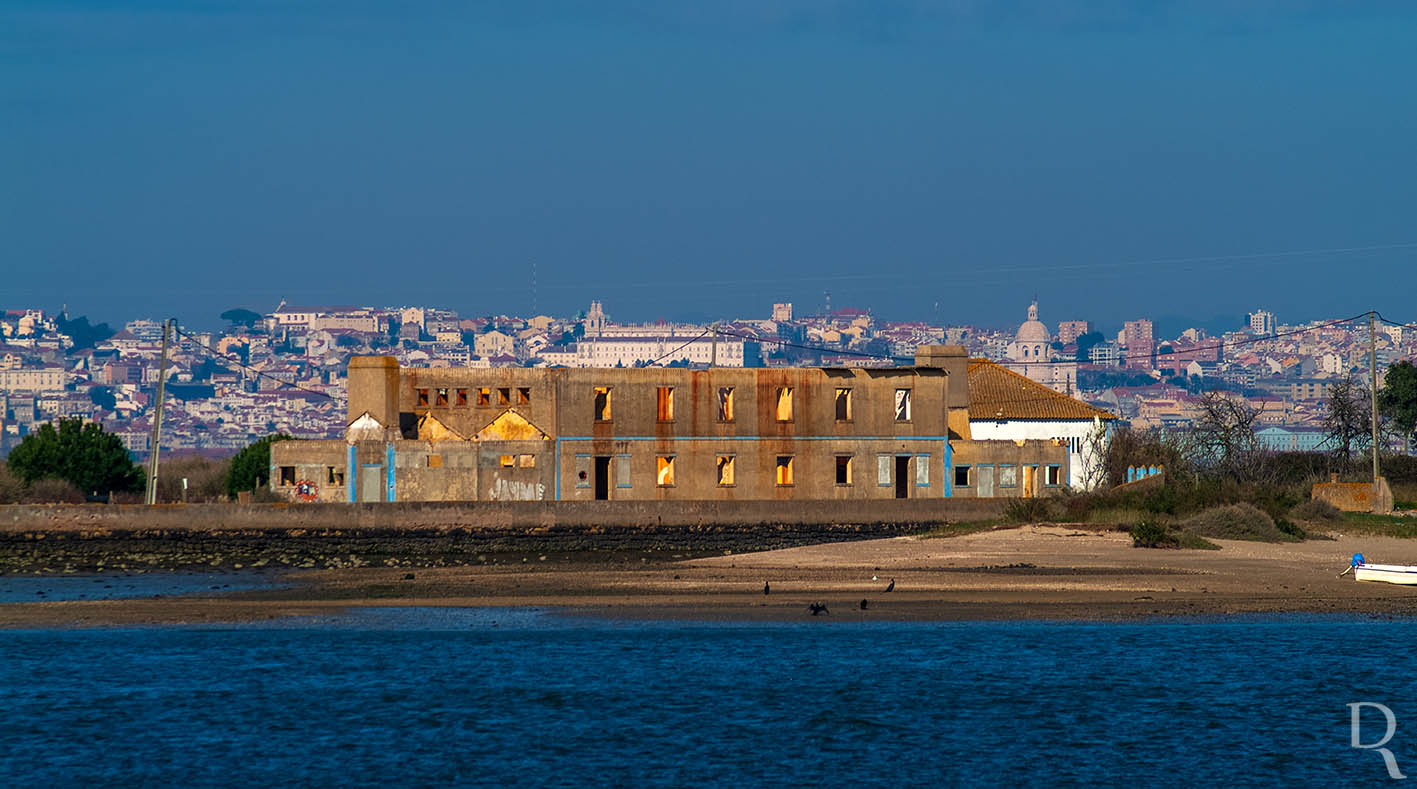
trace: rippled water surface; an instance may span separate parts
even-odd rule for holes
[[[9,785],[149,783],[187,785],[512,783],[527,784],[936,785],[940,784],[1101,783],[1113,785],[1324,784],[1386,781],[1381,756],[1350,748],[1350,701],[1384,701],[1399,724],[1389,747],[1402,767],[1417,773],[1417,688],[1412,678],[1417,622],[1322,620],[1115,624],[1001,623],[882,624],[816,621],[779,624],[632,623],[564,618],[536,611],[389,609],[271,626],[0,632],[0,684],[6,724],[0,744],[0,780]],[[1377,712],[1365,718],[1367,742],[1382,738],[1384,721]]]

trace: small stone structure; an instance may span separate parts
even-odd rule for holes
[[[1312,499],[1326,502],[1343,511],[1388,514],[1394,510],[1394,502],[1393,495],[1385,478],[1379,476],[1375,482],[1339,482],[1337,474],[1331,474],[1328,483],[1315,483],[1310,494]]]

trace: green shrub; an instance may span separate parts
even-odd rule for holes
[[[1273,542],[1293,541],[1296,537],[1282,531],[1268,513],[1247,502],[1208,509],[1182,522],[1181,529],[1202,537]]]
[[[1019,498],[1009,500],[1006,504],[1004,510],[1004,517],[1010,521],[1024,523],[1034,523],[1054,520],[1052,510],[1047,500],[1036,498]]]
[[[1331,504],[1325,501],[1314,499],[1308,499],[1293,507],[1289,514],[1295,519],[1302,521],[1335,523],[1343,519],[1342,512]]]
[[[1178,547],[1178,540],[1169,533],[1165,526],[1157,522],[1149,520],[1142,520],[1132,526],[1129,531],[1132,538],[1134,547],[1149,548],[1171,548]]]

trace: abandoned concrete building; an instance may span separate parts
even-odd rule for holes
[[[1038,496],[1077,482],[1070,466],[1085,462],[1067,435],[1041,437],[1000,427],[1006,423],[1067,419],[1087,431],[1111,415],[1005,371],[1010,389],[974,367],[961,346],[922,346],[913,366],[892,368],[688,369],[447,369],[401,368],[392,357],[356,357],[349,363],[347,440],[289,441],[272,445],[271,487],[292,501],[691,500],[802,500]],[[971,381],[981,379],[991,399],[976,406],[971,401]],[[1000,435],[995,441],[974,437],[980,431]]]

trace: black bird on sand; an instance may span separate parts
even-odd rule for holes
[[[895,579],[891,579],[888,585],[884,591],[888,593],[893,591],[895,587]]]
[[[860,602],[859,606],[862,611],[867,610],[868,606],[868,600],[863,598]]]
[[[770,592],[770,584],[766,580],[763,589],[763,594],[767,596]]]
[[[814,617],[822,614],[830,614],[826,604],[818,602],[809,603],[809,611]]]

